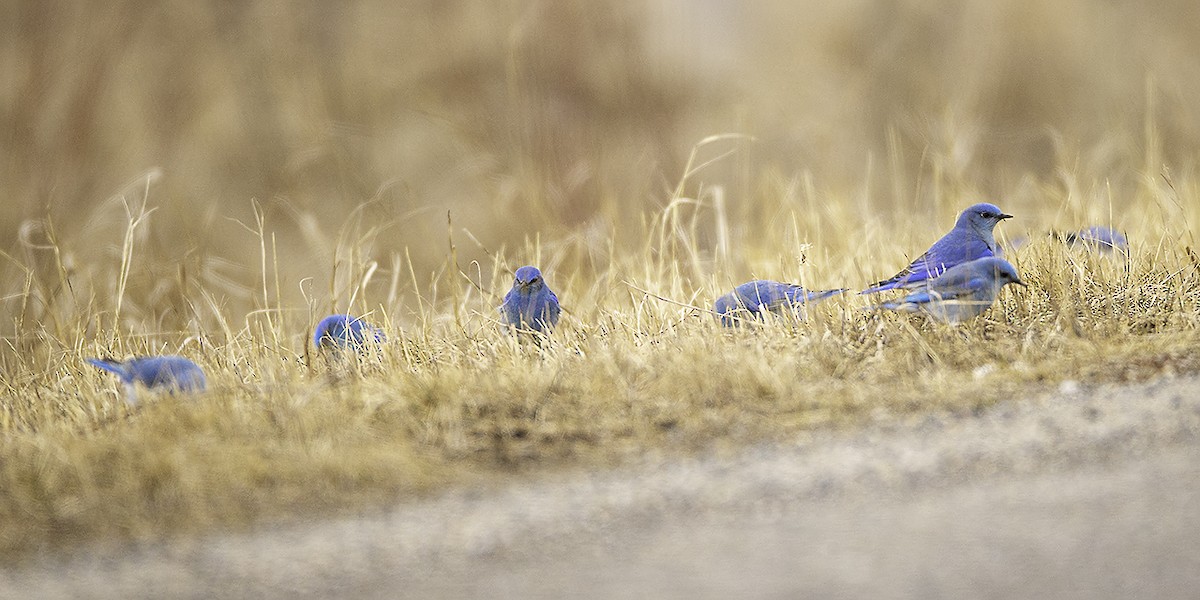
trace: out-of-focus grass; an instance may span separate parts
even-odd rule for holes
[[[1190,98],[1196,90],[1197,16],[1189,3],[1167,3],[1150,13],[1134,2],[1013,2],[768,4],[742,12],[589,2],[432,3],[404,8],[368,1],[305,9],[264,1],[207,9],[184,3],[58,8],[10,3],[0,36],[3,226],[0,373],[0,551],[10,553],[91,538],[145,538],[272,518],[358,510],[460,484],[555,469],[613,466],[653,455],[706,451],[789,437],[808,428],[852,426],[882,412],[965,411],[1068,379],[1111,383],[1200,370],[1200,275],[1194,234],[1200,221],[1200,132]],[[809,319],[725,332],[697,307],[753,276],[798,281],[812,288],[856,287],[892,274],[949,227],[960,208],[986,198],[1017,216],[998,231],[1033,240],[1009,255],[1031,287],[1006,291],[988,316],[957,328],[860,310],[869,301],[851,294],[811,308]],[[81,359],[170,351],[193,357],[208,373],[212,391],[196,399],[161,398],[128,408],[116,384]],[[499,332],[494,311],[516,265],[538,263],[567,308],[560,331],[538,347]],[[312,353],[310,326],[333,308],[364,315],[388,329],[389,343],[359,364],[332,364]],[[1133,240],[1128,261],[1068,249],[1042,233],[1096,223],[1116,225]],[[698,147],[689,162],[694,139],[737,130]],[[727,54],[702,45],[723,35]]]
[[[1191,249],[1150,229],[1134,230],[1132,258],[1126,262],[1068,249],[1046,236],[1013,255],[1030,288],[1005,293],[990,315],[962,327],[947,327],[860,310],[865,301],[853,295],[813,307],[806,322],[782,322],[735,331],[721,330],[709,315],[644,296],[622,282],[705,306],[733,277],[695,274],[689,230],[668,231],[662,243],[649,243],[644,251],[605,257],[601,267],[544,248],[549,280],[570,309],[559,331],[544,345],[521,343],[496,328],[493,297],[509,283],[503,269],[444,276],[437,281],[455,305],[414,315],[379,308],[373,318],[386,324],[391,339],[379,354],[346,366],[305,354],[308,312],[269,309],[213,331],[159,333],[153,336],[91,334],[82,320],[61,334],[45,329],[19,338],[6,350],[0,474],[0,541],[8,551],[97,536],[142,537],[246,523],[256,519],[358,509],[423,494],[453,484],[562,467],[609,467],[652,455],[705,451],[788,437],[808,428],[848,426],[874,416],[936,410],[969,411],[1067,379],[1114,383],[1200,370],[1200,276]],[[114,381],[82,362],[81,356],[178,350],[196,359],[209,373],[212,391],[196,399],[152,399],[134,410],[126,406]],[[803,280],[818,288],[862,279],[848,255],[884,274],[898,266],[855,256],[843,243],[782,252],[755,250],[756,274]],[[876,235],[876,243],[890,249],[936,235],[932,228],[909,221],[904,226],[927,235],[902,235],[905,244]],[[652,221],[644,233],[652,240],[672,217]]]

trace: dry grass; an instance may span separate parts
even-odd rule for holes
[[[748,12],[732,22],[653,30],[694,13],[666,1],[648,13],[626,4],[516,2],[499,8],[437,3],[401,11],[365,0],[334,14],[282,14],[267,0],[215,11],[185,3],[55,12],[20,3],[3,27],[3,192],[11,201],[0,222],[12,235],[1,259],[0,551],[11,554],[88,538],[144,538],[283,517],[358,510],[456,485],[558,469],[614,466],[651,455],[709,451],[789,437],[808,428],[851,426],[880,413],[966,411],[1068,379],[1113,383],[1200,370],[1200,266],[1194,236],[1200,221],[1200,129],[1191,103],[1198,91],[1196,11],[1183,2],[1133,20],[1140,3],[1012,2],[998,3],[839,3],[796,8],[790,1]],[[988,316],[958,328],[861,311],[865,299],[849,295],[813,308],[808,320],[723,332],[698,306],[752,276],[799,281],[812,288],[858,286],[892,274],[945,230],[960,208],[985,198],[1016,215],[1000,232],[1035,240],[1010,256],[1031,287],[1007,291]],[[208,372],[212,391],[195,400],[161,399],[128,408],[114,382],[82,361],[85,356],[168,352],[190,355]],[[521,343],[497,330],[494,310],[516,265],[538,263],[567,309],[561,329],[543,345]],[[315,356],[307,340],[312,323],[333,309],[369,315],[390,334],[381,352],[349,366]],[[1040,232],[1111,222],[1130,234],[1132,257],[1123,262],[1064,248]],[[700,43],[734,27],[749,31],[734,63]],[[683,44],[705,59],[690,71],[677,69]],[[716,138],[688,152],[704,134],[736,130],[745,135]]]

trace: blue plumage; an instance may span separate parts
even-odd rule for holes
[[[101,369],[116,374],[127,388],[127,400],[132,404],[136,403],[136,390],[138,386],[154,391],[160,391],[168,393],[196,393],[204,391],[206,387],[206,378],[201,368],[189,359],[180,356],[168,355],[162,356],[138,357],[126,360],[88,358],[87,362]]]
[[[931,246],[929,250],[891,278],[873,284],[861,293],[868,294],[894,289],[907,289],[921,285],[925,281],[936,277],[953,267],[976,259],[1002,255],[993,235],[994,227],[1001,221],[1012,217],[993,204],[981,203],[969,207],[961,213],[954,228]]]
[[[782,315],[786,311],[792,311],[795,315],[802,317],[802,306],[821,300],[846,291],[842,289],[815,291],[808,291],[799,285],[766,280],[755,280],[737,286],[733,291],[718,298],[714,303],[714,309],[721,324],[730,327],[738,325],[743,318],[760,318],[768,312]]]
[[[532,266],[523,266],[516,271],[513,286],[505,296],[502,304],[499,308],[502,321],[506,327],[512,327],[518,330],[547,333],[557,324],[561,311],[557,296],[548,287],[539,269]]]
[[[1129,252],[1129,245],[1126,236],[1114,228],[1103,226],[1091,226],[1076,232],[1069,233],[1062,237],[1069,246],[1078,246],[1109,254],[1118,254],[1127,256]]]
[[[367,343],[381,343],[387,338],[380,329],[371,325],[361,318],[345,314],[334,314],[323,318],[314,329],[313,342],[318,348],[331,349],[348,349],[361,350]]]
[[[870,308],[893,310],[912,313],[920,312],[936,320],[949,323],[955,323],[971,319],[980,315],[992,305],[1003,286],[1011,283],[1026,286],[1012,265],[1001,258],[987,257],[952,267],[937,278],[924,282],[923,287],[915,290],[901,300],[883,303]]]

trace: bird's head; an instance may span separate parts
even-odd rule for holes
[[[1128,253],[1128,241],[1125,235],[1116,229],[1104,226],[1092,226],[1079,231],[1057,236],[1070,246],[1081,245],[1088,246],[1104,252],[1111,252]]]
[[[532,266],[524,266],[516,270],[513,288],[526,291],[537,291],[543,289],[544,283],[540,270]]]
[[[319,347],[342,347],[357,346],[367,342],[382,342],[386,339],[382,331],[370,325],[364,319],[344,314],[335,314],[322,319],[314,330],[314,344]]]
[[[338,314],[340,315],[331,315],[321,320],[316,327],[314,331],[314,343],[319,347],[344,346],[348,341],[348,337],[347,332],[349,323],[353,321],[353,316]]]
[[[999,258],[993,258],[989,261],[994,261],[994,271],[996,280],[1001,286],[1012,283],[1025,287],[1029,286],[1021,279],[1014,266],[1009,262]]]
[[[979,203],[968,208],[962,212],[957,222],[958,226],[967,225],[979,232],[991,232],[1000,221],[1013,217],[1003,212],[1000,208],[993,204],[987,203]]]

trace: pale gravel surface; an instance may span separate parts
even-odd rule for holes
[[[401,505],[385,514],[131,548],[94,548],[0,569],[0,598],[331,598],[335,597],[634,598],[818,597],[825,598],[1200,598],[1200,378],[1190,377],[1128,387],[1081,388],[1068,384],[1056,393],[1011,401],[971,416],[936,415],[904,421],[882,416],[857,433],[816,432],[785,446],[751,448],[733,457],[658,462],[624,470],[518,483],[500,490],[452,492],[431,501]]]

